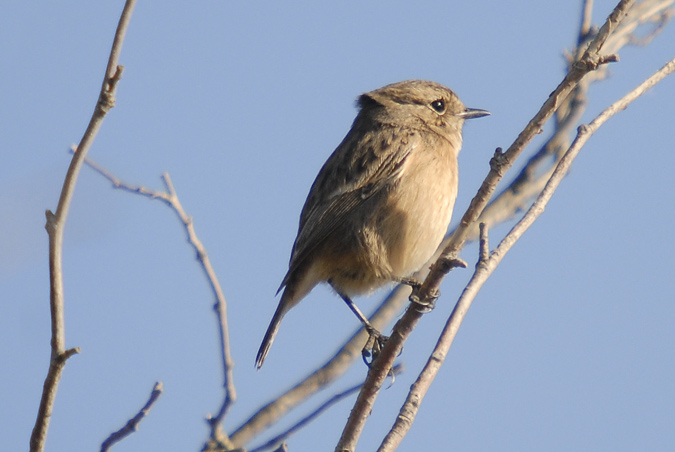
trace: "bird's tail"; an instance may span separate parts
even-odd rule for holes
[[[260,369],[266,357],[278,331],[281,321],[284,316],[292,306],[290,300],[292,297],[287,288],[284,292],[277,308],[269,325],[257,354],[255,365],[257,369]]]

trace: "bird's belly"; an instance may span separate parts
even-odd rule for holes
[[[431,186],[426,191],[415,194],[407,193],[396,201],[396,211],[405,212],[400,215],[392,216],[389,222],[382,225],[384,239],[388,239],[388,260],[394,276],[401,277],[408,276],[419,269],[429,260],[440,244],[447,231],[451,219],[456,192],[448,187]]]

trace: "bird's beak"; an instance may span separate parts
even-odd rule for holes
[[[466,108],[463,112],[458,114],[457,116],[464,119],[470,119],[483,117],[491,114],[490,112],[485,110],[479,109],[470,108]]]

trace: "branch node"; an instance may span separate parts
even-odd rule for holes
[[[621,61],[618,54],[610,54],[600,58],[600,64],[605,64],[610,63],[617,62]]]
[[[81,349],[79,347],[75,347],[70,349],[69,349],[62,353],[62,354],[58,355],[56,359],[57,363],[61,364],[74,355],[77,354],[81,353]]]
[[[585,134],[589,132],[590,131],[590,127],[586,124],[582,124],[578,126],[577,131],[579,135]]]
[[[124,68],[122,65],[118,65],[114,74],[105,81],[104,87],[101,91],[97,105],[98,110],[103,114],[107,114],[115,105],[116,100],[115,95],[117,84],[121,78]]]
[[[53,233],[56,226],[56,219],[55,214],[50,210],[48,208],[45,212],[46,220],[45,228],[50,235]]]
[[[117,83],[121,80],[124,69],[124,65],[117,65],[115,73],[111,77],[107,79],[106,84],[106,91],[112,92],[117,88]]]
[[[501,175],[504,167],[507,162],[505,155],[501,147],[497,147],[495,151],[493,156],[490,161],[490,168]]]
[[[596,53],[588,53],[573,64],[573,68],[580,71],[584,73],[590,72],[595,70],[599,67],[605,64],[619,61],[619,56],[615,54],[604,55],[602,56]]]

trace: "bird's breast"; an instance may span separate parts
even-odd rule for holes
[[[450,222],[457,192],[458,176],[456,152],[448,146],[444,148],[431,148],[423,146],[407,158],[397,183],[392,188],[388,200],[390,215],[381,225],[381,233],[387,244],[390,265],[395,276],[407,276],[416,271],[433,255],[446,233]]]

